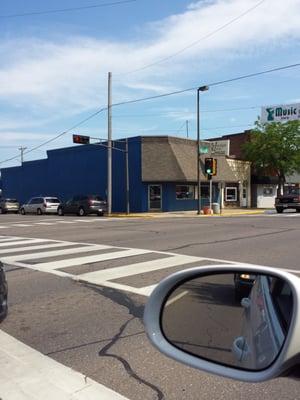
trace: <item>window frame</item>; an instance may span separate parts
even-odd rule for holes
[[[235,186],[226,186],[225,189],[225,202],[237,202],[238,200],[238,188]],[[234,190],[235,192],[235,199],[228,199],[228,196],[227,191],[230,190]]]

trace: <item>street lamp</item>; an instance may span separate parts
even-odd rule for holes
[[[201,213],[201,190],[200,169],[200,91],[203,92],[209,90],[209,86],[200,86],[202,87],[198,87],[197,92],[197,177],[198,197],[198,201],[197,214],[200,215]]]

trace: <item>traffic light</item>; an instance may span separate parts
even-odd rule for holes
[[[217,159],[213,159],[213,163],[212,174],[213,176],[217,175]]]
[[[205,158],[205,173],[208,175],[212,175],[213,169],[213,163],[214,159],[212,158]]]
[[[73,135],[73,143],[80,144],[89,144],[90,142],[90,138],[89,136],[77,135]]]
[[[217,159],[211,158],[205,158],[205,173],[209,176],[215,176],[217,173]]]

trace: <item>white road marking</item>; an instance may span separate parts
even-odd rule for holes
[[[61,220],[63,221],[57,221],[58,224],[75,224],[78,222],[74,221],[67,221]]]
[[[68,255],[73,254],[93,252],[111,248],[110,246],[100,245],[86,245],[88,246],[74,248],[70,249],[56,250],[46,252],[30,253],[23,254],[14,256],[2,257],[2,261],[7,264],[12,263],[15,261],[28,260],[32,260],[53,257]]]
[[[5,242],[13,241],[18,240],[24,240],[24,238],[16,237],[8,236],[10,237],[3,236],[1,237],[0,238],[0,243]]]
[[[33,266],[41,270],[50,271],[54,269],[64,268],[68,267],[81,265],[93,263],[110,260],[127,257],[151,253],[151,250],[133,249],[124,250],[111,253],[107,253],[96,255],[81,257],[74,258],[57,261],[40,263]]]
[[[22,251],[31,251],[43,249],[47,249],[63,247],[74,246],[74,243],[70,242],[62,242],[60,243],[50,243],[41,245],[33,246],[20,247],[11,249],[0,249],[0,254],[20,253]],[[25,257],[27,254],[28,253],[25,253]]]
[[[30,347],[4,332],[0,330],[0,365],[6,366],[0,369],[0,386],[1,398],[8,400],[19,400],[23,399],[38,400],[42,399],[73,400],[90,400],[94,399],[105,400],[128,400],[128,399],[114,391],[76,371],[62,364]]]
[[[10,226],[17,227],[30,227],[34,225],[30,224],[27,224],[15,223]]]
[[[79,275],[78,274],[78,278],[82,280],[87,280],[93,283],[100,283],[104,281],[122,278],[130,276],[137,275],[142,273],[154,271],[194,262],[201,260],[202,258],[183,255],[179,255],[170,257],[138,263],[123,266],[104,270],[96,271]]]
[[[9,227],[7,226],[0,226],[0,229],[7,229]]]
[[[58,223],[56,222],[37,222],[33,224],[33,226],[36,225],[48,226],[55,225]]]
[[[165,307],[167,307],[179,300],[187,294],[188,294],[188,291],[184,291],[178,294],[178,295],[171,298],[166,302]]]
[[[45,242],[45,239],[32,239],[28,238],[24,240],[18,239],[17,239],[13,241],[7,242],[9,243],[4,243],[0,242],[0,247],[13,246],[19,245],[22,244],[29,244]]]

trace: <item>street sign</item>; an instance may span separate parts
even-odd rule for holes
[[[205,146],[201,146],[199,149],[200,154],[207,154],[209,151],[209,147]]]

